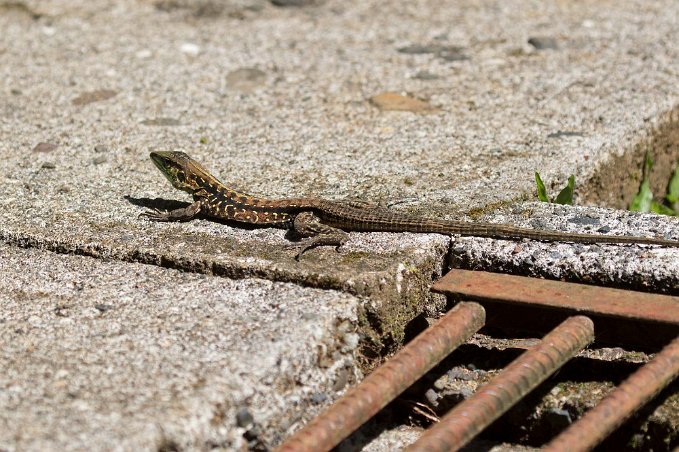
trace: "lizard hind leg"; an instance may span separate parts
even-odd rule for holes
[[[320,219],[311,212],[302,212],[295,217],[293,225],[294,234],[298,237],[305,238],[302,242],[302,247],[296,255],[294,260],[298,260],[307,251],[319,246],[335,246],[337,249],[347,241],[348,237],[347,233],[339,229],[323,224]]]

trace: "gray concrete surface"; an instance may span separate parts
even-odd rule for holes
[[[401,4],[373,1],[317,1],[301,8],[280,8],[261,0],[10,2],[0,1],[0,238],[11,246],[85,255],[116,263],[70,257],[62,262],[89,262],[139,274],[131,280],[169,273],[210,285],[240,284],[221,277],[266,279],[300,286],[268,291],[251,291],[253,305],[266,305],[268,297],[294,298],[302,286],[327,290],[328,304],[341,291],[357,297],[357,324],[363,339],[379,351],[402,340],[406,324],[423,309],[431,315],[442,307],[442,299],[428,296],[428,283],[452,265],[679,293],[679,251],[653,247],[555,244],[409,234],[353,234],[341,251],[314,250],[297,264],[281,230],[243,229],[203,220],[179,224],[152,224],[136,218],[145,208],[172,205],[171,200],[188,201],[185,195],[172,189],[147,158],[152,149],[182,149],[204,163],[225,181],[247,191],[278,197],[309,195],[376,200],[410,200],[394,207],[415,214],[488,221],[577,232],[607,232],[679,238],[678,220],[602,209],[570,208],[533,203],[533,171],[539,170],[553,193],[571,173],[577,175],[577,201],[623,207],[638,185],[643,151],[651,148],[656,154],[653,188],[658,194],[679,157],[679,34],[679,7],[675,1],[583,2],[418,1]],[[178,429],[172,439],[181,444],[206,444],[203,432]],[[40,307],[22,304],[14,291],[0,311],[9,316]],[[99,280],[104,292],[123,291],[114,273]],[[18,270],[4,264],[1,284],[11,284]],[[208,370],[194,368],[188,360],[182,374],[197,379]],[[45,425],[59,425],[54,406],[45,409]],[[89,264],[73,264],[72,274],[89,275]],[[26,251],[31,262],[47,259],[50,254]],[[161,360],[163,351],[146,350],[148,360]],[[57,440],[35,444],[49,448],[67,447]],[[279,438],[284,428],[270,428],[267,438]],[[192,403],[213,406],[209,398],[196,396]],[[311,373],[323,371],[301,356]],[[3,248],[6,256],[25,252]],[[151,431],[147,445],[159,438]],[[149,332],[153,343],[163,339]]]
[[[64,256],[0,245],[0,369],[0,450],[170,450],[240,449],[249,442],[242,436],[249,429],[251,442],[269,446],[299,422],[308,420],[359,375],[355,361],[358,300],[347,294],[255,279],[234,281],[138,264],[125,264],[75,256]]]
[[[453,242],[451,252],[451,265],[455,267],[468,267],[481,270],[515,273],[561,280],[571,280],[602,285],[612,285],[629,289],[679,294],[679,249],[639,245],[625,246],[612,244],[590,245],[562,243],[520,242],[460,237]],[[650,214],[640,214],[626,211],[586,207],[565,206],[535,202],[498,210],[490,218],[492,222],[518,224],[527,227],[571,232],[667,236],[675,239],[679,237],[679,226],[676,218],[664,218]]]

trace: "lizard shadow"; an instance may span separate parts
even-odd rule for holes
[[[190,203],[181,201],[162,199],[164,198],[145,198],[147,197],[136,198],[126,194],[123,199],[136,206],[148,209],[171,210],[180,208],[184,208],[190,205]]]
[[[163,211],[171,210],[188,207],[190,203],[182,201],[164,199],[162,198],[148,198],[146,197],[136,198],[126,194],[123,198],[133,205],[147,209],[157,209]],[[271,225],[246,223],[231,220],[221,219],[200,214],[195,217],[202,219],[236,228],[248,230],[254,230],[273,227]],[[285,238],[291,241],[296,242],[302,238],[296,235],[294,231],[290,230],[286,233]]]

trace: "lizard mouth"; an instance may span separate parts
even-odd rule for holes
[[[150,153],[150,157],[157,168],[163,172],[165,172],[168,166],[168,161],[167,157],[164,156],[162,152],[152,152]]]
[[[173,162],[172,156],[172,152],[151,152],[150,157],[154,164],[175,188],[180,189],[184,189],[177,177],[179,170]]]

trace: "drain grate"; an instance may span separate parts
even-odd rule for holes
[[[482,387],[470,398],[459,404],[438,423],[425,432],[419,440],[406,450],[410,451],[426,450],[431,451],[445,451],[452,450],[466,444],[522,398],[552,374],[593,340],[594,330],[592,320],[583,316],[576,316],[568,319],[543,338],[540,343],[520,356],[491,381]]]
[[[548,332],[539,343],[521,355],[472,396],[456,406],[409,447],[408,451],[447,451],[461,448],[596,338],[597,342],[625,345],[644,345],[646,349],[657,351],[660,343],[668,344],[648,363],[640,368],[598,404],[546,446],[546,450],[557,451],[590,450],[602,441],[628,417],[656,395],[679,375],[679,297],[643,293],[522,277],[454,269],[435,284],[433,290],[463,301],[345,395],[280,446],[279,451],[319,451],[331,449],[374,415],[485,324],[487,309],[489,321],[496,327],[522,319],[521,328]],[[645,337],[632,337],[639,331],[648,331]],[[510,315],[497,315],[502,309]],[[546,322],[545,312],[552,314]]]
[[[561,451],[583,451],[590,450],[618,427],[635,411],[650,400],[679,375],[679,337],[677,337],[647,364],[633,374],[590,411],[584,414],[580,420],[573,424],[550,443],[544,449],[552,452]]]
[[[314,451],[329,450],[364,423],[439,362],[484,325],[485,311],[481,306],[475,303],[461,303],[411,342],[388,361],[374,371],[358,385],[351,389],[328,409],[295,434],[280,447],[278,451]]]

